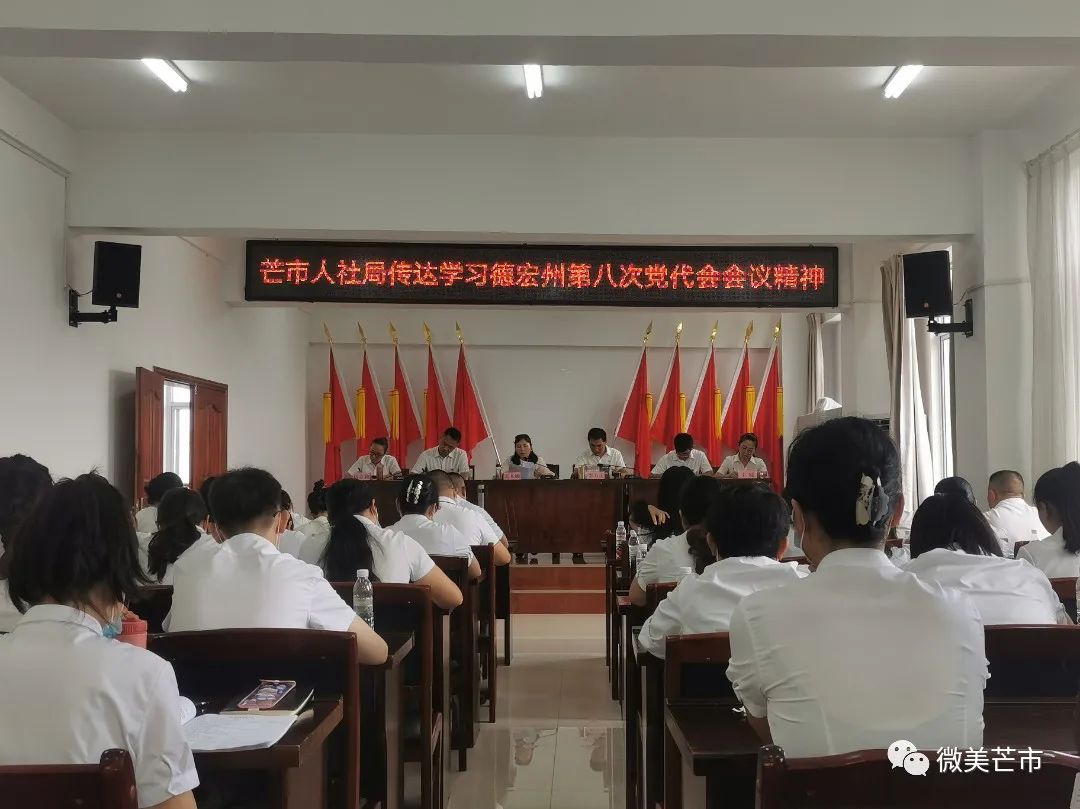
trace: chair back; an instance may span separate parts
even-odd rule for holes
[[[1075,578],[1054,578],[1049,580],[1070,618],[1075,622],[1077,618],[1077,601],[1076,597],[1077,581]]]
[[[560,479],[560,464],[554,463],[549,463],[545,465],[554,475],[555,479]]]
[[[30,765],[0,766],[0,809],[22,809],[26,807],[76,807],[80,809],[138,809],[136,786],[132,759],[126,750],[110,749],[103,752],[97,764],[75,765]]]
[[[670,636],[666,639],[665,664],[665,697],[670,700],[686,700],[735,701],[736,697],[726,674],[730,656],[729,634],[725,632],[707,634]]]
[[[654,613],[659,603],[665,599],[677,586],[678,582],[664,582],[647,585],[646,592],[646,608],[650,616]]]
[[[1000,625],[985,627],[985,648],[991,676],[986,685],[985,694],[986,698],[1075,697],[1080,676],[1080,627],[1053,625]]]
[[[163,622],[171,610],[173,591],[172,586],[159,584],[140,587],[129,603],[129,608],[147,622],[148,633],[159,633],[163,631]]]
[[[929,765],[924,776],[913,777],[901,767],[894,768],[884,750],[870,750],[832,756],[787,760],[781,747],[770,745],[759,750],[757,772],[757,809],[876,809],[880,807],[918,807],[922,809],[1013,809],[1020,806],[1069,806],[1075,780],[1080,772],[1080,756],[1063,753],[1043,754],[1037,770],[1025,771],[1013,760],[1016,771],[995,771],[995,767],[969,772],[940,771],[937,750],[921,751]]]

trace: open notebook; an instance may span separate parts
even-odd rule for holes
[[[196,717],[196,708],[190,699],[180,697],[180,717],[186,738],[193,752],[229,751],[268,748],[277,743],[291,727],[298,716],[259,716],[206,714]]]

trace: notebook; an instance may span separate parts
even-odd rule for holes
[[[193,752],[211,752],[269,748],[278,742],[292,726],[297,716],[277,716],[205,714],[196,717],[183,726],[185,737]]]

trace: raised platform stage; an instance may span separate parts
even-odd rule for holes
[[[605,564],[590,560],[589,564],[582,565],[541,563],[536,565],[514,564],[511,574],[511,599],[512,609],[515,614],[604,614],[604,584]],[[595,553],[586,556],[597,558]]]

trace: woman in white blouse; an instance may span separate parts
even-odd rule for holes
[[[185,488],[170,490],[162,499],[157,510],[158,529],[151,537],[146,549],[146,572],[153,581],[168,585],[172,585],[172,567],[180,556],[199,541],[215,542],[206,532],[208,511],[200,493]]]
[[[24,523],[12,558],[9,583],[13,600],[25,614],[12,632],[0,639],[0,680],[5,686],[0,705],[0,751],[0,765],[96,764],[105,749],[126,749],[133,758],[138,806],[162,809],[195,809],[192,791],[199,783],[192,754],[181,727],[177,682],[171,665],[147,650],[113,640],[120,631],[125,601],[143,581],[132,523],[118,491],[99,475],[90,474],[56,484],[42,499]]]
[[[534,465],[534,476],[540,478],[555,477],[554,472],[547,467],[543,459],[535,453],[530,436],[526,434],[517,434],[514,440],[515,452],[506,461],[504,470],[511,471],[525,463],[530,463]]]
[[[1062,467],[1048,471],[1039,478],[1034,489],[1033,498],[1041,521],[1051,536],[1045,539],[1030,542],[1018,551],[1017,557],[1029,561],[1041,570],[1050,578],[1077,578],[1080,573],[1080,464],[1072,462]]]
[[[334,582],[355,581],[357,570],[366,569],[372,581],[388,583],[418,583],[430,586],[433,603],[444,609],[453,609],[463,602],[462,592],[436,565],[420,544],[400,531],[381,527],[373,487],[364,481],[344,479],[328,488],[326,499],[331,531],[319,563],[327,579]]]
[[[1003,558],[999,542],[979,509],[961,496],[937,494],[924,501],[912,519],[910,549],[913,559],[903,568],[926,582],[934,582],[967,595],[979,613],[984,625],[1070,623],[1063,606],[1045,574],[1024,560]]]
[[[302,561],[317,565],[329,537],[330,529],[326,506],[326,490],[324,481],[321,479],[316,481],[311,492],[307,496],[308,509],[311,519],[300,529],[305,538],[301,545],[298,558]]]
[[[435,522],[434,517],[440,507],[440,497],[436,483],[429,474],[406,475],[398,494],[397,503],[401,518],[398,522],[390,526],[388,530],[400,532],[413,539],[430,555],[462,557],[469,560],[469,578],[479,578],[483,573],[473,553],[469,539],[452,524]]]

